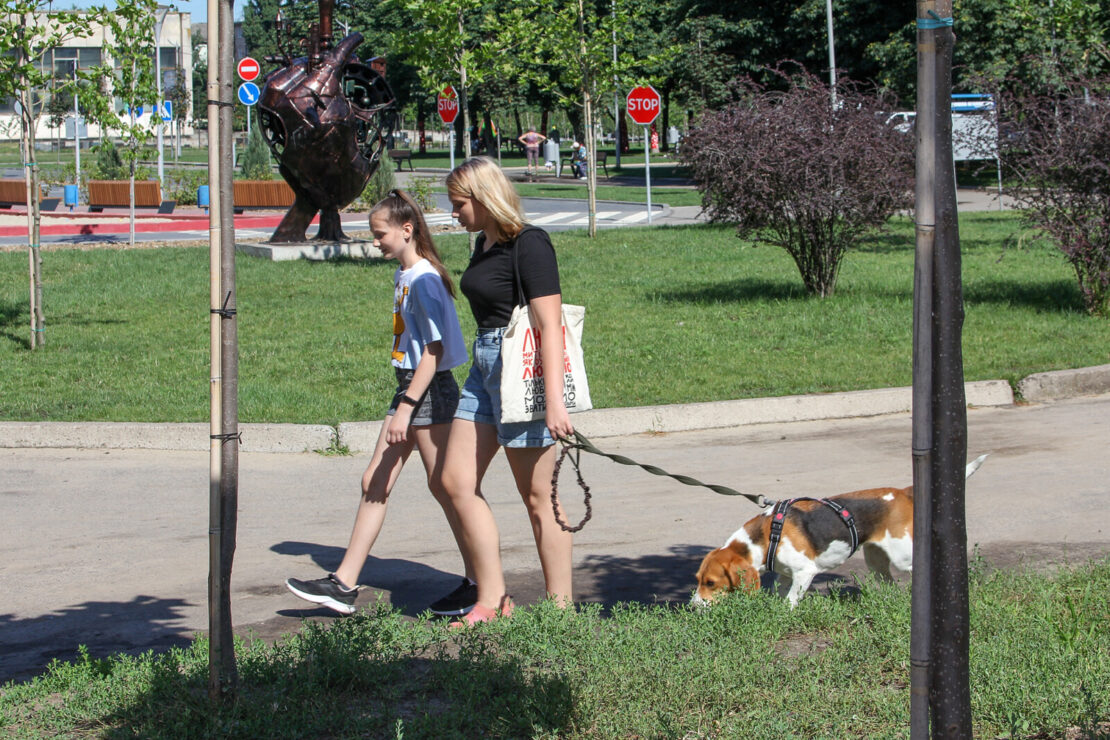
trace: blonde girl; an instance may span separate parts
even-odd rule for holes
[[[464,162],[448,175],[446,184],[454,216],[467,231],[478,234],[475,251],[459,283],[478,325],[470,373],[464,384],[446,450],[443,469],[443,487],[461,527],[460,545],[477,582],[477,604],[460,622],[468,625],[510,614],[513,606],[505,587],[500,558],[497,526],[480,489],[484,475],[498,448],[503,448],[518,490],[528,511],[548,595],[564,606],[572,603],[572,536],[557,525],[550,502],[551,481],[555,458],[554,439],[574,432],[564,403],[561,372],[545,372],[546,417],[540,421],[504,425],[500,419],[500,342],[515,304],[514,251],[524,296],[542,336],[561,337],[561,293],[555,252],[547,232],[525,225],[518,195],[498,165],[487,157],[475,157]],[[541,343],[541,360],[545,368],[562,367],[563,349],[560,342]]]

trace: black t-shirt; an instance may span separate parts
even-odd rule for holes
[[[479,329],[507,327],[514,307],[517,303],[513,272],[513,249],[519,250],[517,264],[524,292],[524,301],[561,293],[555,251],[546,231],[534,227],[526,227],[513,242],[506,244],[499,243],[483,250],[484,235],[478,237],[474,254],[459,283],[461,291],[467,298]]]

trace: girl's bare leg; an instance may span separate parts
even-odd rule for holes
[[[569,606],[573,603],[572,582],[573,559],[572,550],[573,539],[572,534],[563,530],[556,521],[551,502],[552,478],[556,456],[556,446],[544,448],[506,448],[506,454],[518,489],[527,509],[538,551],[547,593],[561,606]]]

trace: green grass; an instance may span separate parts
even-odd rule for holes
[[[565,301],[587,305],[585,351],[595,406],[605,408],[907,386],[911,383],[913,224],[905,218],[893,220],[890,231],[860,243],[844,260],[836,295],[825,300],[808,297],[786,252],[741,242],[728,227],[704,226],[604,230],[592,241],[582,231],[555,233]],[[29,351],[27,257],[25,251],[0,252],[0,420],[205,421],[209,413],[209,269],[207,248],[45,250],[46,348]],[[272,262],[240,256],[238,260],[239,409],[242,422],[334,423],[381,418],[396,383],[388,363],[393,264],[380,261]],[[1033,372],[1102,364],[1110,361],[1110,322],[1085,315],[1071,269],[1049,244],[1013,240],[1020,231],[1016,214],[983,213],[961,217],[965,301],[964,356],[966,380],[1004,378],[1012,383]],[[468,259],[465,235],[438,238],[447,265],[457,279]],[[473,332],[473,320],[463,299],[458,308],[467,337]]]
[[[55,662],[39,679],[0,688],[0,731],[5,737],[284,738],[322,737],[427,738],[697,738],[908,738],[910,606],[909,589],[864,583],[861,589],[807,596],[795,611],[768,594],[733,596],[708,609],[660,605],[618,605],[607,615],[595,604],[567,613],[545,603],[460,635],[426,619],[408,621],[381,605],[329,623],[304,623],[302,631],[271,644],[258,640],[238,644],[239,700],[215,711],[207,702],[207,645],[204,639],[159,655],[84,657],[73,663]],[[1110,561],[1047,574],[986,571],[973,561],[970,597],[970,682],[975,738],[1110,738]]]

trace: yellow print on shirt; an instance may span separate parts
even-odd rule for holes
[[[409,286],[405,286],[402,290],[401,296],[396,298],[395,303],[393,317],[393,325],[394,339],[393,348],[391,354],[393,360],[400,362],[404,360],[405,352],[400,348],[401,338],[405,329],[405,324],[401,312],[401,308],[409,290]]]

